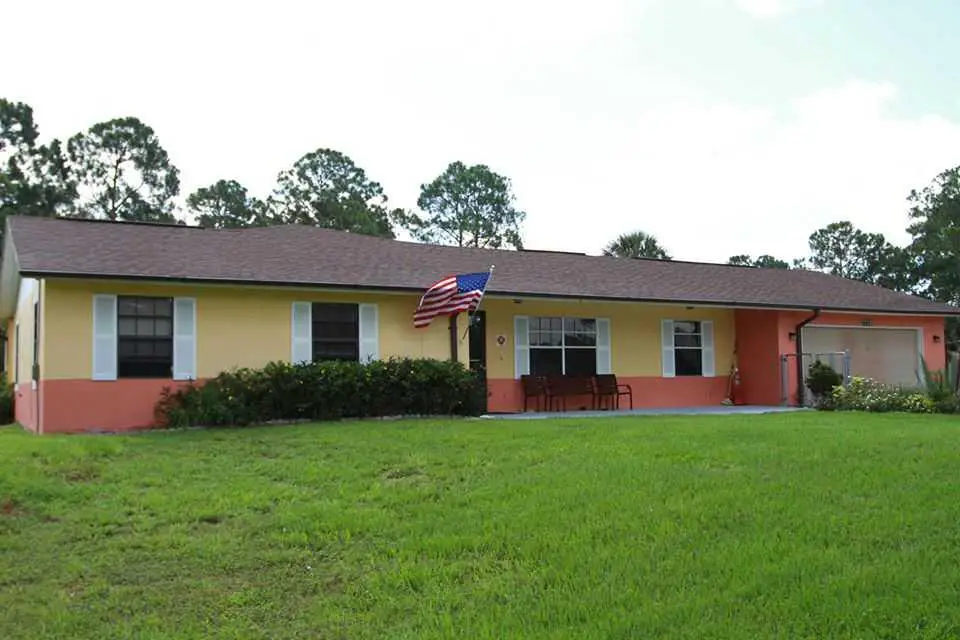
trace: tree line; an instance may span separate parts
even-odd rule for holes
[[[816,270],[885,287],[893,290],[922,296],[950,304],[960,304],[960,166],[940,172],[926,188],[911,191],[907,198],[909,223],[906,229],[912,240],[904,246],[893,245],[881,233],[872,233],[858,228],[848,221],[835,222],[813,232],[808,238],[809,255],[789,261],[767,254],[757,256],[735,255],[728,258],[728,264],[764,268]],[[671,256],[654,235],[640,231],[622,234],[604,248],[604,255],[670,260]]]
[[[403,229],[419,240],[432,243],[488,248],[523,248],[520,228],[527,215],[516,206],[510,180],[485,166],[452,162],[440,176],[421,186],[416,212],[391,206],[382,186],[343,152],[321,147],[302,156],[292,166],[279,172],[274,190],[263,198],[256,197],[236,180],[222,179],[186,195],[181,207],[179,170],[175,167],[153,129],[134,116],[97,123],[64,141],[54,139],[42,144],[31,106],[0,98],[0,219],[11,213],[44,216],[66,216],[123,221],[181,222],[187,217],[208,228],[236,228],[282,224],[305,224],[391,238]],[[860,230],[848,221],[835,221],[808,237],[809,255],[790,261],[769,255],[731,255],[728,264],[781,269],[813,269],[960,305],[960,166],[942,172],[926,187],[908,194],[910,244],[896,247],[881,234]],[[605,255],[668,260],[672,258],[654,236],[640,231],[620,235],[602,249]]]
[[[421,187],[417,212],[391,207],[383,187],[343,153],[326,147],[309,152],[278,174],[275,188],[265,198],[257,198],[235,179],[222,179],[189,193],[180,207],[180,174],[152,128],[133,116],[99,122],[63,141],[55,139],[42,144],[32,108],[26,103],[0,99],[0,222],[9,214],[74,217],[120,221],[175,223],[191,218],[201,225],[216,228],[236,228],[285,224],[305,224],[389,238],[402,228],[421,241],[487,248],[523,248],[519,230],[527,214],[516,207],[510,181],[482,164],[469,166],[459,161],[451,163],[441,175]]]

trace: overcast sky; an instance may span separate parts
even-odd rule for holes
[[[414,208],[420,187],[455,160],[486,165],[512,179],[519,206],[529,213],[522,233],[529,248],[596,252],[618,233],[640,229],[655,234],[677,259],[720,261],[735,253],[771,253],[787,259],[804,254],[810,231],[842,218],[905,242],[907,194],[960,161],[960,97],[953,74],[960,3],[943,0],[549,0],[403,0],[216,2],[29,1],[4,7],[0,95],[32,104],[43,138],[66,138],[100,120],[135,115],[154,128],[181,173],[184,194],[222,178],[239,180],[256,195],[267,196],[278,172],[318,146],[342,150],[383,185],[393,205]]]

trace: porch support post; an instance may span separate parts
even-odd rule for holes
[[[455,362],[458,361],[458,347],[457,324],[457,316],[452,314],[449,318],[450,355],[451,360]]]

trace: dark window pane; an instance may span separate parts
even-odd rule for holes
[[[145,318],[141,317],[137,319],[137,336],[154,336],[154,322],[152,318]]]
[[[172,298],[121,296],[118,299],[118,377],[161,378],[169,378],[172,373]]]
[[[155,320],[154,329],[155,335],[161,337],[172,336],[172,320],[161,318]]]
[[[172,341],[162,340],[154,343],[155,355],[160,358],[166,358],[171,359],[171,365],[172,363]]]
[[[675,372],[677,376],[698,376],[702,375],[702,353],[700,349],[675,349]]]
[[[325,321],[317,322],[313,322],[313,334],[314,338],[346,340],[358,340],[359,327],[358,323],[344,322],[329,322]]]
[[[172,374],[172,368],[170,362],[143,360],[136,360],[132,361],[120,361],[118,364],[118,377],[125,378],[170,378]]]
[[[674,328],[675,334],[700,334],[700,322],[692,321],[674,321]]]
[[[693,347],[697,348],[701,347],[701,336],[696,334],[675,334],[675,347]]]
[[[593,376],[596,372],[596,349],[566,349],[566,375],[571,376]]]
[[[595,333],[596,329],[596,323],[595,319],[589,318],[565,318],[565,331],[568,333],[581,333],[585,332],[590,333]]]
[[[121,336],[132,336],[136,335],[136,318],[130,318],[122,317],[118,319],[118,334]]]
[[[339,343],[320,341],[314,341],[313,346],[313,358],[315,361],[330,360],[340,360],[355,361],[359,359],[358,347],[357,343]]]
[[[562,353],[561,349],[532,349],[530,351],[530,373],[534,375],[561,375],[563,372]]]
[[[596,323],[594,319],[574,318],[567,318],[564,320],[565,334],[564,338],[566,346],[596,346]]]
[[[128,358],[135,355],[136,349],[136,343],[129,341],[120,339],[118,343],[118,358]]]
[[[565,345],[574,347],[581,346],[589,346],[591,347],[596,345],[596,334],[587,332],[579,332],[574,334],[568,333],[565,336]]]
[[[359,314],[359,307],[357,304],[335,303],[314,303],[312,306],[313,321],[348,322],[354,322],[358,320]]]
[[[118,298],[118,315],[124,316],[129,315],[137,316],[137,303],[136,298],[122,296]]]
[[[561,346],[562,342],[562,337],[561,333],[548,330],[540,330],[532,333],[530,337],[531,339],[530,344],[533,346]]]
[[[313,359],[317,361],[324,360],[344,360],[355,361],[359,360],[359,308],[358,304],[340,303],[314,303],[312,307]]]

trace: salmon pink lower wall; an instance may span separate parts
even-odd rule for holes
[[[35,432],[39,430],[38,408],[37,401],[37,392],[32,387],[31,382],[23,382],[16,385],[16,389],[14,393],[14,404],[15,420],[25,428]]]
[[[737,309],[735,315],[737,361],[741,382],[737,399],[738,404],[773,406],[781,403],[780,351],[778,341],[778,311]]]
[[[168,380],[144,379],[128,379],[112,381],[73,380],[49,380],[41,382],[41,394],[43,410],[41,429],[42,433],[131,430],[156,426],[154,410],[164,388],[181,386],[185,384]]]
[[[658,377],[618,377],[618,382],[631,385],[633,394],[633,403],[635,408],[665,408],[718,405],[726,398],[728,377],[723,376],[711,378],[691,377],[662,378]],[[496,413],[518,412],[523,410],[523,395],[520,381],[512,379],[488,379],[488,411]],[[590,409],[591,397],[567,399],[567,410]],[[536,401],[531,398],[528,402],[528,410],[536,410]],[[628,408],[628,397],[621,397],[621,409]]]
[[[945,318],[937,316],[929,317],[880,315],[824,312],[807,326],[863,326],[866,321],[872,328],[889,327],[921,329],[923,356],[931,370],[944,369],[946,361],[946,353],[944,343]],[[779,315],[778,341],[780,353],[796,353],[796,341],[790,338],[790,333],[795,331],[797,324],[810,317],[813,312],[791,312],[781,311]],[[789,396],[789,404],[798,404],[797,388],[798,379],[795,359],[791,359],[787,372]],[[940,339],[939,343],[934,341],[935,335]]]

